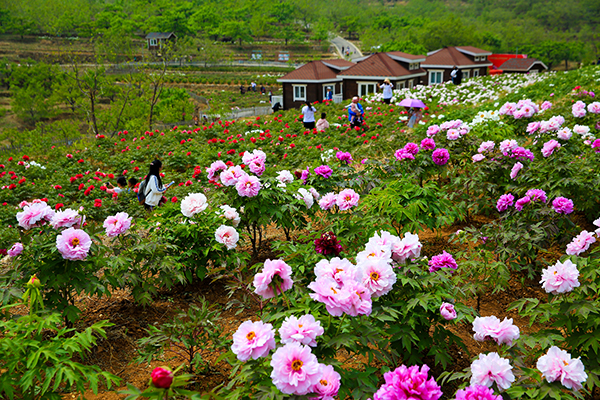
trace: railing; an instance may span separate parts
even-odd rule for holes
[[[343,100],[343,95],[341,94],[334,94],[333,97],[333,102],[336,104],[338,104],[342,102]]]
[[[236,110],[231,111],[231,113],[226,114],[226,119],[235,119],[256,116],[271,114],[272,110],[270,106],[263,106],[259,107],[255,107]]]

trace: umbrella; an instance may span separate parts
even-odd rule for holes
[[[403,100],[399,103],[400,106],[416,108],[425,108],[426,106],[421,100],[408,98]]]

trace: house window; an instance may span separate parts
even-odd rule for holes
[[[480,61],[480,56],[475,56],[474,59],[475,63],[476,62]]]
[[[370,93],[374,93],[375,91],[375,83],[364,82],[360,82],[358,83],[359,93],[359,97],[363,97]]]
[[[405,81],[402,81],[398,83],[398,87],[401,89],[405,88]]]
[[[486,61],[486,56],[481,56],[480,59],[480,61]]]
[[[477,77],[481,74],[480,73],[479,69],[474,69],[473,72],[473,77]]]
[[[419,67],[419,63],[410,63],[409,66],[409,70],[411,70],[418,69]]]
[[[157,46],[157,39],[155,38],[151,38],[150,41],[150,46]]]
[[[412,89],[413,87],[413,81],[412,79],[408,81],[408,85],[409,89]]]
[[[429,73],[429,84],[439,84],[443,82],[443,71],[439,70],[430,70]]]
[[[470,70],[465,70],[461,71],[463,72],[463,79],[469,79],[470,77]]]
[[[293,91],[294,95],[293,97],[293,101],[305,101],[306,99],[306,85],[293,85]]]

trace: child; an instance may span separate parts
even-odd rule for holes
[[[354,124],[357,122],[360,115],[360,111],[357,106],[353,101],[350,105],[351,115],[351,121],[350,119],[351,125]]]
[[[329,128],[329,124],[327,120],[326,119],[326,113],[322,112],[324,113],[321,113],[321,118],[317,121],[316,128],[318,132],[323,131],[328,128]]]
[[[127,185],[127,181],[125,177],[124,176],[120,176],[117,180],[117,187],[115,187],[109,182],[106,184],[111,186],[111,188],[107,188],[106,192],[110,194],[117,194],[117,195],[123,191]]]
[[[128,185],[127,192],[130,193],[131,191],[135,191],[134,189],[136,186],[138,182],[138,180],[134,177],[133,177],[128,180]]]

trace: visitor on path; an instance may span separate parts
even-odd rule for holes
[[[325,98],[325,100],[329,100],[329,101],[333,100],[333,93],[330,87],[327,87]]]
[[[414,127],[422,118],[422,110],[419,108],[415,108],[409,120],[408,125],[409,128],[414,128]]]
[[[253,92],[256,92],[257,90],[257,84],[255,82],[251,82],[251,88]]]
[[[386,78],[383,83],[380,87],[383,91],[383,100],[385,104],[390,104],[393,96],[393,86],[390,81],[390,80]]]
[[[127,181],[125,177],[123,176],[119,176],[116,181],[117,185],[116,188],[111,182],[107,182],[107,184],[111,187],[106,189],[107,194],[119,194],[125,189],[127,185]]]
[[[463,74],[461,70],[456,66],[455,65],[451,73],[451,76],[453,84],[458,85],[460,85],[462,81]]]
[[[322,112],[324,113],[321,113],[321,118],[317,121],[316,126],[317,131],[322,132],[320,131],[325,131],[328,127],[329,129],[329,123],[326,119],[326,113]]]
[[[265,87],[263,86],[265,85],[261,85],[260,89],[260,93],[263,95],[265,95],[266,91]]]
[[[356,95],[352,100],[351,104],[348,107],[348,118],[352,127],[359,127],[363,124],[364,112],[362,105],[359,103],[359,99]]]
[[[342,46],[341,49],[341,53],[343,56],[344,52],[344,46]]]
[[[303,123],[305,128],[307,129],[311,129],[315,128],[315,117],[314,113],[316,112],[316,108],[314,106],[313,107],[309,101],[305,101],[306,105],[302,108],[303,118]]]
[[[156,159],[150,164],[149,171],[144,182],[145,183],[144,187],[145,201],[144,205],[146,209],[150,211],[157,206],[166,203],[166,199],[163,195],[166,191],[174,182],[172,182],[165,186],[163,186],[160,173],[163,167],[161,161]]]
[[[245,94],[245,89],[243,85],[241,85],[240,88],[240,94],[243,94],[241,95]]]

